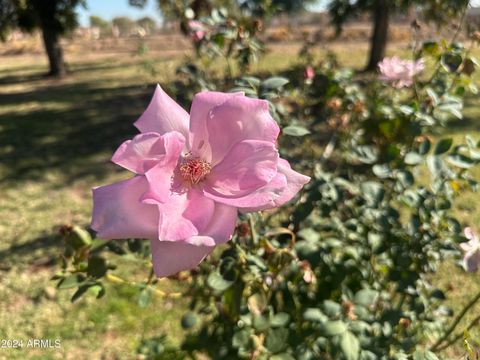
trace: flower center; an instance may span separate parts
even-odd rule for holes
[[[211,171],[211,167],[210,163],[198,158],[187,157],[183,161],[180,166],[180,173],[184,179],[192,184],[196,184],[203,180]]]

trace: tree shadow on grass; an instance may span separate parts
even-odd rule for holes
[[[94,83],[85,82],[81,83],[36,87],[34,91],[11,94],[0,94],[0,105],[14,105],[16,109],[0,117],[0,160],[3,172],[1,182],[19,181],[39,178],[51,170],[58,170],[65,176],[62,181],[70,182],[87,175],[104,176],[105,162],[94,159],[95,155],[105,153],[110,155],[120,143],[138,131],[132,125],[145,108],[153,92],[154,87],[127,86],[114,88],[101,87]],[[28,108],[34,104],[33,111]]]
[[[58,256],[60,249],[63,245],[62,238],[58,232],[54,232],[51,234],[42,236],[20,244],[13,245],[6,249],[0,251],[0,270],[7,271],[15,264],[19,264],[24,265],[28,264],[34,267],[49,266],[53,265],[54,261]]]

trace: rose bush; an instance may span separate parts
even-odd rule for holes
[[[321,63],[304,54],[306,61],[270,78],[248,76],[232,79],[209,79],[201,69],[188,64],[190,79],[175,83],[178,95],[189,103],[193,84],[233,94],[214,95],[225,99],[202,107],[207,110],[198,113],[204,94],[194,98],[190,117],[161,91],[156,93],[154,101],[136,124],[143,133],[120,147],[113,160],[138,174],[131,182],[143,182],[132,198],[113,196],[103,204],[102,189],[97,194],[94,226],[104,238],[112,230],[112,237],[144,237],[144,233],[114,233],[126,225],[138,231],[129,221],[140,220],[136,225],[147,225],[152,245],[212,247],[233,237],[192,271],[180,273],[188,288],[184,294],[192,301],[180,324],[188,331],[180,346],[172,346],[164,336],[146,339],[138,347],[139,356],[150,358],[198,358],[199,353],[214,359],[363,359],[437,359],[443,350],[464,336],[460,321],[480,298],[479,293],[457,315],[445,305],[446,293],[432,284],[432,276],[445,259],[472,270],[478,266],[478,239],[471,230],[461,233],[466,224],[456,216],[455,203],[460,192],[474,190],[477,182],[468,171],[480,162],[480,141],[469,136],[464,144],[454,144],[453,138],[440,136],[442,127],[454,118],[461,118],[464,95],[477,90],[471,76],[476,64],[469,49],[454,41],[450,43],[428,41],[415,48],[413,57],[431,65],[415,76],[423,65],[397,60],[388,71],[390,78],[361,74],[339,67],[332,55]],[[151,292],[166,297],[174,295],[161,293],[152,277],[138,284],[113,278],[110,253],[147,256],[150,250],[140,240],[92,240],[87,232],[75,228],[65,230],[66,244],[64,271],[58,275],[59,287],[76,289],[73,301],[90,289],[98,296],[105,294],[103,279],[140,288],[139,304],[144,307]],[[260,157],[267,162],[258,168],[274,170],[253,175],[262,181],[247,182],[248,194],[240,192],[232,197],[231,186],[238,190],[238,177],[215,177],[215,169],[228,155],[239,134],[250,134],[243,140],[266,141]],[[241,210],[235,231],[230,216],[215,227],[217,216],[210,217],[207,204],[198,218],[183,217],[173,211],[171,228],[167,216],[165,230],[157,217],[184,206],[163,207],[171,201],[188,204],[190,191],[196,194],[195,201],[213,203],[213,207],[232,208]],[[292,206],[270,209],[291,198],[307,180],[271,154],[278,148],[283,158],[295,163],[295,169],[312,177]],[[152,218],[132,214],[121,216],[126,204],[154,209]],[[169,168],[165,140],[172,135],[178,146]],[[281,175],[286,176],[279,192],[274,190]],[[172,192],[179,183],[189,191]],[[183,222],[189,231],[173,231]],[[160,275],[164,274],[153,256],[154,266]],[[276,147],[278,130],[272,117],[282,130]],[[222,229],[222,233],[209,233],[209,228]],[[308,82],[303,75],[309,65]],[[165,187],[172,174],[175,181]],[[222,126],[214,124],[217,114]],[[199,118],[204,126],[193,125]],[[464,328],[473,327],[479,318]],[[243,203],[245,198],[256,203]],[[154,105],[168,103],[168,107]]]

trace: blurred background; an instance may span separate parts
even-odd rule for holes
[[[181,336],[180,317],[187,305],[184,299],[157,299],[148,307],[138,306],[138,291],[128,287],[111,287],[109,296],[102,300],[86,298],[72,304],[69,293],[56,289],[52,282],[63,246],[60,230],[66,225],[88,226],[92,204],[90,188],[126,178],[129,174],[108,163],[111,154],[121,142],[136,133],[133,123],[146,107],[155,85],[159,83],[188,109],[190,96],[184,86],[199,69],[207,69],[210,78],[239,75],[245,72],[266,76],[290,68],[306,50],[314,62],[334,55],[340,64],[360,72],[366,70],[375,71],[378,62],[386,55],[410,56],[410,45],[416,38],[429,39],[451,36],[462,20],[469,30],[458,35],[463,39],[480,23],[480,1],[474,1],[462,19],[455,12],[455,1],[332,1],[298,0],[243,1],[232,4],[225,0],[164,1],[88,0],[0,0],[0,175],[0,339],[48,338],[63,340],[61,349],[0,350],[0,359],[131,359],[141,339],[165,333],[178,340]],[[231,65],[223,56],[199,58],[198,52],[223,51],[221,40],[213,48],[200,45],[206,29],[193,22],[217,9],[220,17],[240,19],[235,28],[235,36],[242,40],[248,33],[252,42],[243,42],[238,56],[246,59]],[[466,293],[478,289],[480,285],[449,264],[439,270],[438,283],[451,292],[450,303],[461,305]],[[467,133],[479,135],[479,123],[474,121],[480,113],[478,97],[470,97],[466,99],[465,121],[449,125],[448,132],[458,139]],[[471,223],[478,224],[480,219],[479,199],[476,195],[457,211]],[[132,279],[143,275],[128,257],[121,257],[121,272]],[[172,292],[182,289],[184,285],[177,278],[160,281],[162,288]],[[196,82],[196,90],[209,89],[208,83]]]

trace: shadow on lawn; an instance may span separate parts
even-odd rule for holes
[[[4,250],[0,251],[0,270],[8,271],[13,264],[19,262],[23,264],[27,263],[31,266],[37,267],[46,266],[51,266],[59,253],[59,249],[64,245],[61,236],[56,232],[52,232],[52,234],[42,236],[21,244],[11,246]]]
[[[65,177],[62,182],[70,182],[83,176],[93,175],[101,178],[108,169],[103,161],[95,161],[94,156],[103,152],[111,154],[120,143],[138,131],[133,127],[133,123],[146,107],[154,89],[153,85],[148,87],[130,86],[111,88],[100,86],[94,82],[77,82],[72,84],[66,83],[51,84],[44,86],[38,86],[32,91],[10,94],[0,92],[0,106],[13,105],[18,109],[3,115],[0,120],[0,162],[4,169],[1,182],[35,179],[44,175],[51,170],[60,170]],[[29,110],[27,106],[34,106],[34,110]]]

